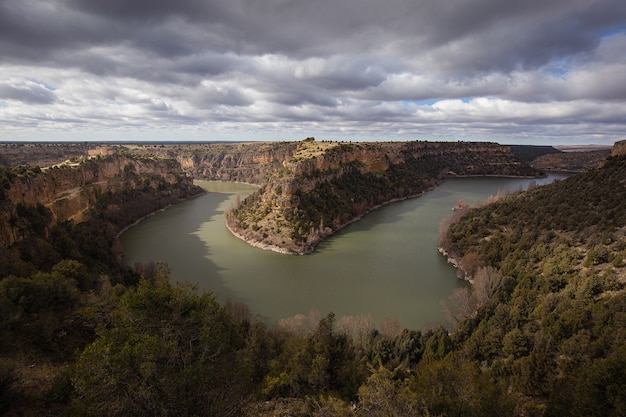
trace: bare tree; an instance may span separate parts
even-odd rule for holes
[[[486,266],[477,270],[474,276],[473,283],[473,295],[476,300],[477,306],[479,307],[486,304],[493,296],[500,287],[503,280],[502,273],[497,269],[490,266]]]
[[[463,320],[471,316],[476,310],[476,305],[469,288],[467,287],[459,287],[454,290],[451,296],[449,296],[447,300],[441,301],[446,315],[451,324],[455,327]]]
[[[399,335],[403,330],[402,326],[400,324],[397,320],[392,318],[387,317],[380,323],[380,330],[382,334],[389,338],[393,338]]]
[[[503,281],[502,273],[497,269],[489,266],[480,268],[475,273],[471,289],[467,287],[456,288],[448,299],[442,302],[448,320],[455,326],[464,319],[472,316],[482,306],[488,303],[501,286]]]
[[[484,265],[478,254],[475,252],[467,252],[463,257],[460,262],[460,269],[465,273],[468,280],[472,281],[478,270]]]

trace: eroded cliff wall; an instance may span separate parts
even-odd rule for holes
[[[132,153],[136,155],[165,157],[172,158],[178,161],[183,169],[195,179],[242,182],[261,185],[265,182],[267,173],[281,169],[283,162],[293,157],[297,149],[298,142],[251,142],[243,143],[179,144],[158,145],[152,144],[136,145],[129,148]]]
[[[105,157],[90,158],[74,166],[64,165],[44,169],[33,168],[17,173],[8,170],[4,171],[2,191],[0,195],[2,210],[0,221],[0,246],[8,247],[23,236],[18,213],[20,207],[35,207],[40,206],[49,209],[50,223],[54,224],[68,220],[79,222],[84,220],[91,209],[101,196],[107,193],[128,192],[134,190],[165,189],[164,185],[174,186],[182,191],[187,190],[192,192],[193,180],[183,172],[176,161],[157,158],[116,155],[110,155]]]

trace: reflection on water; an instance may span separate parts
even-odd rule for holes
[[[261,315],[270,323],[275,323],[278,319],[317,309],[323,314],[333,311],[337,316],[370,314],[377,323],[388,317],[396,319],[404,326],[417,329],[431,323],[445,321],[440,301],[449,296],[455,287],[467,284],[456,278],[456,272],[437,251],[438,230],[439,222],[461,198],[471,204],[507,188],[511,190],[527,186],[530,180],[505,178],[463,178],[450,180],[421,197],[391,204],[371,213],[320,244],[313,254],[302,256],[283,255],[254,248],[234,237],[225,228],[223,214],[234,202],[238,194],[242,198],[257,188],[242,184],[198,181],[210,193],[182,203],[143,221],[123,234],[121,240],[130,266],[135,262],[166,261],[172,269],[174,280],[195,283],[201,288],[211,290],[222,299],[241,300],[248,304],[252,312]],[[536,182],[544,183],[564,176],[552,176]]]

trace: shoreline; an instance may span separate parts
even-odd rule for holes
[[[244,238],[241,234],[235,231],[228,223],[225,218],[224,223],[228,231],[235,237],[239,239],[253,247],[264,250],[272,251],[277,253],[289,255],[303,255],[307,253],[303,253],[293,252],[283,248],[254,240]]]
[[[210,179],[201,179],[197,178],[199,179],[194,179],[194,184],[195,185],[201,188],[203,188],[199,185],[195,183],[197,181],[211,182],[222,183],[227,183],[242,184],[259,188],[263,187],[262,186],[258,184],[241,181],[224,180]]]
[[[252,246],[263,250],[267,250],[282,254],[297,255],[305,255],[313,253],[318,245],[324,240],[353,223],[358,221],[369,213],[386,205],[405,200],[419,197],[439,186],[448,179],[461,178],[469,178],[492,177],[526,179],[545,178],[548,174],[531,176],[513,175],[495,175],[491,174],[483,175],[458,175],[451,172],[439,180],[437,184],[418,193],[385,201],[369,208],[364,212],[333,230],[329,233],[321,236],[314,241],[306,243],[307,245],[297,250],[291,250],[280,246],[274,245],[250,238],[246,238],[229,225],[225,217],[224,222],[227,228],[232,235]],[[204,180],[202,181],[231,182],[240,183],[261,188],[261,185],[244,182],[217,180]],[[462,279],[470,281],[466,277]]]
[[[460,265],[460,261],[455,257],[451,256],[441,245],[437,247],[439,253],[446,258],[447,263],[451,264],[457,272],[457,278],[466,281],[473,285],[474,282]]]

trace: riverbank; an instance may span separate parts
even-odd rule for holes
[[[442,246],[438,246],[438,252],[442,254],[446,259],[447,262],[452,265],[456,269],[458,278],[473,284],[473,280],[461,266],[460,259],[457,258],[448,253]]]
[[[236,231],[225,221],[224,223],[228,231],[234,236],[238,238],[253,247],[264,250],[272,251],[278,253],[290,255],[302,255],[306,253],[293,252],[275,245],[271,245],[266,243],[246,238],[242,235]]]
[[[280,320],[309,312],[312,308],[324,312],[333,311],[338,316],[371,316],[373,321],[380,323],[388,316],[397,319],[402,327],[416,329],[446,320],[439,301],[447,298],[455,288],[466,285],[457,279],[455,271],[437,251],[437,237],[439,220],[460,197],[447,182],[420,197],[385,205],[369,213],[353,225],[342,230],[323,242],[309,256],[291,256],[254,247],[232,234],[224,224],[224,212],[241,192],[237,184],[228,191],[217,184],[206,196],[184,203],[184,211],[173,207],[136,226],[121,237],[127,264],[131,266],[136,262],[166,262],[172,270],[172,282],[187,282],[215,293],[219,299],[245,302],[254,314],[259,314],[270,327]],[[463,194],[473,187],[469,184],[461,187]],[[251,222],[249,228],[239,231],[244,234],[253,230]],[[227,198],[214,192],[231,194]],[[480,194],[475,198],[485,198],[486,194]],[[450,185],[459,182],[453,178]]]

